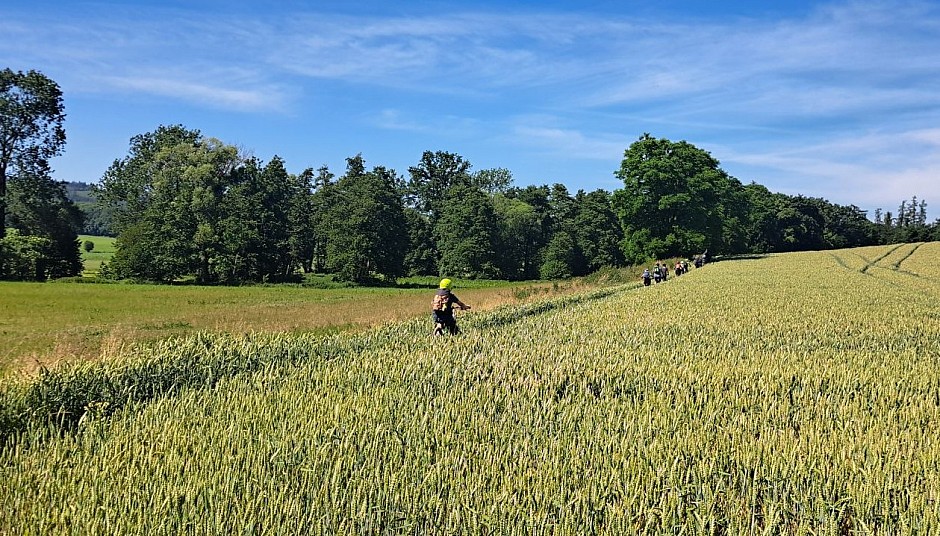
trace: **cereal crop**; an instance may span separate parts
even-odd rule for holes
[[[459,317],[464,336],[434,340],[427,319],[391,324],[362,333],[315,337],[285,335],[205,336],[165,344],[158,355],[84,365],[24,384],[8,383],[0,394],[4,445],[0,460],[0,534],[931,534],[940,532],[940,359],[940,242],[789,254],[718,262],[649,288],[627,285],[600,292]]]

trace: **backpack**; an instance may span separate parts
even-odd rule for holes
[[[451,293],[442,293],[440,294],[435,294],[435,295],[432,301],[432,311],[445,312],[449,312],[451,304],[450,301]]]

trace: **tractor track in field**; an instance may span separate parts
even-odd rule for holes
[[[840,256],[832,252],[828,252],[829,255],[838,265],[847,270],[857,272],[874,278],[883,283],[900,288],[909,288],[904,285],[877,276],[871,269],[890,271],[910,277],[936,283],[938,279],[921,274],[902,269],[901,265],[913,255],[925,243],[921,242],[916,244],[899,259],[889,265],[880,265],[879,263],[903,247],[913,245],[911,244],[899,244],[889,249],[885,252],[874,259],[870,259],[857,253],[851,252],[865,263],[862,268],[853,268]]]
[[[929,276],[908,270],[903,269],[901,266],[904,262],[914,255],[915,252],[926,243],[915,243],[912,248],[898,260],[888,266],[873,265],[872,267],[880,269],[893,271],[907,276],[932,282],[936,282],[937,279]],[[895,251],[899,248],[896,248],[892,251]]]
[[[859,271],[862,273],[867,273],[870,268],[874,267],[878,267],[877,265],[880,261],[884,259],[906,244],[898,244],[881,255],[874,259],[870,260],[860,255],[861,258],[866,261],[867,264]]]
[[[909,252],[896,262],[893,265],[896,270],[917,275],[917,274],[903,270],[902,271],[900,267],[902,263],[913,255],[924,243],[917,243],[914,248],[912,248]]]
[[[838,264],[843,268],[849,271],[858,271],[847,264],[846,264],[844,260],[840,257],[832,252],[828,252],[828,255]]]

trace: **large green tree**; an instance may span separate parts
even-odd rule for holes
[[[202,137],[198,130],[190,130],[181,125],[165,126],[161,125],[155,131],[134,136],[130,141],[130,146],[127,156],[115,160],[105,173],[94,191],[96,196],[112,213],[112,229],[117,235],[138,224],[140,215],[150,208],[156,196],[153,189],[161,171],[158,159],[165,159],[167,152],[178,146],[193,147],[199,144]]]
[[[708,153],[685,141],[675,142],[645,134],[626,150],[620,169],[614,174],[624,182],[624,188],[614,192],[613,202],[624,231],[623,249],[627,260],[638,263],[653,258],[684,256],[707,249],[714,253],[726,252],[724,219],[729,213],[725,204],[731,191],[741,185],[719,168],[719,162]]]
[[[235,148],[180,126],[160,127],[155,132],[133,137],[128,157],[114,162],[105,174],[98,189],[99,198],[115,210],[115,226],[119,234],[116,241],[117,249],[110,266],[113,275],[168,282],[186,276],[193,276],[200,282],[237,279],[248,273],[255,275],[260,271],[239,269],[246,262],[237,255],[252,254],[265,246],[246,247],[258,229],[251,218],[264,213],[256,194],[259,170],[246,168],[246,161]],[[245,217],[244,226],[240,222],[230,225],[234,214]]]
[[[22,235],[40,237],[47,241],[38,260],[34,274],[39,280],[79,275],[83,269],[79,245],[78,234],[82,227],[83,214],[68,197],[63,183],[54,181],[43,166],[36,166],[31,171],[19,170],[16,180],[9,182],[8,195],[8,211],[7,218],[10,226]]]
[[[439,269],[441,274],[469,278],[497,278],[501,276],[497,251],[499,240],[499,221],[491,198],[484,192],[477,188],[463,184],[457,184],[450,187],[447,191],[439,217],[434,227],[436,242],[439,249]]]
[[[170,281],[186,276],[194,276],[198,282],[216,281],[218,274],[229,274],[230,264],[220,261],[235,248],[226,246],[223,241],[243,238],[225,235],[221,223],[232,208],[221,203],[223,195],[238,195],[231,190],[233,175],[244,162],[235,149],[216,140],[200,138],[194,141],[183,140],[175,144],[160,147],[147,162],[136,162],[134,156],[123,165],[112,166],[102,182],[104,191],[109,194],[109,188],[136,186],[121,199],[126,206],[137,206],[136,216],[123,211],[120,218],[121,226],[116,242],[117,250],[112,260],[112,267],[116,276],[162,281]],[[130,176],[120,172],[134,170]]]
[[[473,179],[470,173],[471,164],[458,154],[441,151],[433,152],[425,150],[418,165],[409,168],[410,178],[407,185],[407,190],[410,206],[429,216],[432,226],[436,224],[444,205],[448,190],[455,185],[473,185]],[[478,175],[478,181],[496,187],[500,185],[498,173]]]
[[[329,224],[327,248],[328,265],[342,279],[359,282],[368,282],[378,277],[391,281],[403,274],[405,254],[408,248],[405,214],[398,178],[394,171],[380,166],[367,172],[361,154],[347,159],[347,172],[336,183],[327,217]]]
[[[32,70],[25,73],[6,68],[0,71],[0,238],[4,237],[7,211],[8,179],[21,174],[37,175],[51,158],[61,153],[66,137],[63,126],[65,115],[61,90],[55,82],[39,72]]]

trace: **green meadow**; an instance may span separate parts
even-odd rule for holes
[[[79,235],[80,248],[83,264],[83,276],[88,277],[94,277],[99,273],[102,264],[110,260],[115,252],[115,239],[111,237],[84,235]],[[90,252],[85,250],[83,246],[86,241],[93,242],[94,247]]]
[[[321,334],[355,330],[427,315],[435,280],[412,279],[395,288],[309,288],[297,285],[225,287],[219,286],[81,283],[72,281],[41,283],[0,281],[0,376],[21,372],[29,374],[67,361],[93,360],[120,352],[136,344],[149,343],[202,331],[217,333],[240,334],[257,332]],[[510,303],[519,303],[550,295],[565,294],[592,284],[586,282],[550,283],[458,282],[456,293],[476,310],[486,310]]]

